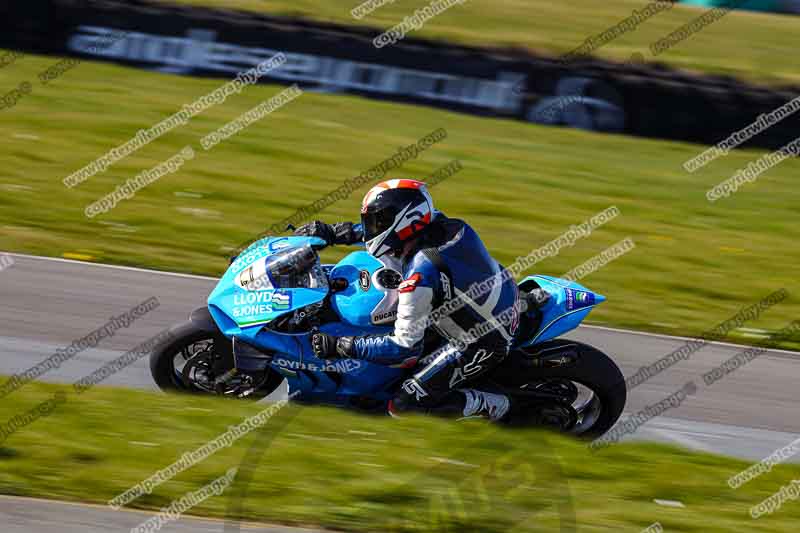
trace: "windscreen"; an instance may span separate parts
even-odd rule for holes
[[[267,258],[265,266],[267,277],[272,287],[277,289],[304,288],[318,288],[327,286],[327,279],[320,265],[318,256],[311,246],[306,246],[284,250]]]

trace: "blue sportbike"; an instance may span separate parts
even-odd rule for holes
[[[336,336],[380,334],[391,330],[396,314],[401,268],[389,257],[375,258],[364,251],[354,251],[335,265],[322,264],[317,253],[326,243],[317,237],[267,237],[252,244],[236,257],[207,300],[207,306],[193,311],[188,321],[172,328],[170,336],[151,354],[151,373],[162,390],[206,393],[254,399],[267,397],[286,381],[294,402],[330,404],[374,412],[384,412],[396,389],[416,369],[378,365],[354,359],[324,360],[315,357],[310,342],[312,332],[321,331]],[[590,438],[604,434],[620,417],[627,397],[623,374],[607,355],[584,343],[556,338],[574,329],[604,297],[574,282],[542,275],[532,275],[519,282],[521,315],[510,355],[492,372],[469,386],[487,391],[503,392],[530,409],[525,423],[554,426],[563,431]]]

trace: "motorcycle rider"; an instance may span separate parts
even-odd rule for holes
[[[517,303],[520,296],[515,281],[489,254],[476,232],[464,221],[449,218],[435,209],[424,182],[408,179],[393,179],[378,184],[367,193],[362,203],[360,225],[347,222],[329,225],[316,220],[295,230],[296,235],[321,237],[329,244],[353,244],[363,240],[369,253],[376,257],[393,254],[402,265],[403,282],[398,287],[399,299],[393,333],[352,337],[336,337],[319,332],[312,335],[312,348],[319,358],[351,358],[379,364],[421,369],[404,382],[388,407],[390,415],[409,410],[482,417],[497,421],[508,419],[512,401],[506,395],[470,388],[469,384],[495,367],[507,356],[519,319]],[[455,297],[463,305],[447,308],[452,312],[434,320],[430,318],[435,309]],[[465,296],[470,286],[491,280],[487,290]]]

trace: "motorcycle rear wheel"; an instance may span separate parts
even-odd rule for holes
[[[523,402],[530,401],[542,392],[569,397],[573,390],[578,392],[571,405],[554,404],[554,408],[575,412],[563,415],[577,418],[562,430],[585,439],[597,438],[610,430],[622,414],[627,398],[625,379],[619,368],[609,356],[589,345],[578,342],[558,339],[527,348],[513,350],[506,362],[492,375],[492,381],[500,383],[506,392],[512,394],[512,401]]]

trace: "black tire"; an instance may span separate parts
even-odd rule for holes
[[[184,348],[200,341],[212,339],[216,342],[227,342],[224,336],[207,330],[200,327],[190,320],[170,328],[170,337],[155,347],[150,356],[150,366],[151,374],[157,386],[165,392],[194,393],[212,394],[196,387],[187,386],[175,371],[174,357]],[[280,384],[284,380],[281,375],[269,368],[269,374],[264,384],[245,398],[252,400],[259,400],[271,394]]]
[[[579,434],[580,438],[591,439],[599,437],[611,429],[623,412],[627,397],[625,378],[619,368],[610,357],[590,345],[573,341],[559,339],[512,352],[506,362],[491,378],[506,387],[512,387],[516,389],[531,381],[551,379],[563,379],[579,383],[592,391],[599,399],[601,408],[596,421],[585,431]],[[556,353],[560,350],[577,353],[576,361],[572,364],[547,368],[535,366],[534,362],[538,353]]]

